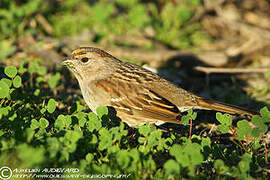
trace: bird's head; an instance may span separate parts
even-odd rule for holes
[[[118,62],[122,62],[104,51],[97,48],[91,47],[81,47],[79,48],[74,50],[69,57],[68,57],[61,63],[67,66],[75,75],[78,80],[82,80],[86,79],[91,80],[99,78],[101,78],[105,75],[108,75],[113,68],[110,66],[114,66],[120,63]]]

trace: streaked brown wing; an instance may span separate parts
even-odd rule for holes
[[[128,82],[115,81],[111,80],[103,80],[96,82],[97,87],[105,91],[111,95],[110,104],[113,107],[118,111],[120,111],[120,114],[124,113],[135,118],[139,120],[140,118],[144,121],[155,122],[161,122],[159,121],[167,122],[176,123],[180,124],[179,117],[180,119],[180,112],[176,106],[152,90],[146,88],[141,85]]]

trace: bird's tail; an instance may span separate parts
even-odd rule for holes
[[[231,114],[247,115],[250,116],[255,115],[259,115],[259,113],[255,111],[249,110],[248,109],[237,106],[224,103],[199,97],[197,100],[198,100],[198,106],[203,109],[210,110],[220,111],[223,112]]]

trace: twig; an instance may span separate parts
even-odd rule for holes
[[[11,106],[12,102],[12,100],[10,100],[10,102],[8,106]]]
[[[218,68],[208,67],[196,66],[194,69],[198,71],[199,71],[203,72],[207,74],[214,73],[261,73],[270,72],[270,68]]]
[[[190,124],[189,135],[189,139],[191,139],[192,131],[192,118],[190,118]]]
[[[39,14],[38,13],[36,17],[37,19],[37,20],[48,34],[51,34],[49,35],[53,34],[53,30],[54,31],[52,26],[51,26],[47,20],[43,15]]]
[[[265,161],[267,165],[269,161],[268,160],[268,152],[265,141],[264,140],[263,138],[262,143],[264,147],[264,151]]]
[[[263,170],[269,173],[270,173],[270,169],[263,168]]]
[[[247,152],[247,150],[245,146],[241,140],[239,140],[240,143],[245,152]],[[231,132],[232,130],[233,136],[236,140],[238,136],[237,135],[236,133],[235,135],[235,131],[231,128],[230,127]]]
[[[3,98],[0,103],[0,106],[3,106],[1,105],[5,102],[5,98]]]

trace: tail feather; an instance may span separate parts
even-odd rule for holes
[[[248,115],[250,116],[255,115],[259,115],[259,113],[254,111],[248,110],[248,109],[233,105],[228,104],[207,99],[203,98],[199,98],[198,101],[198,106],[202,108],[202,109],[213,110],[219,111],[231,114]]]

